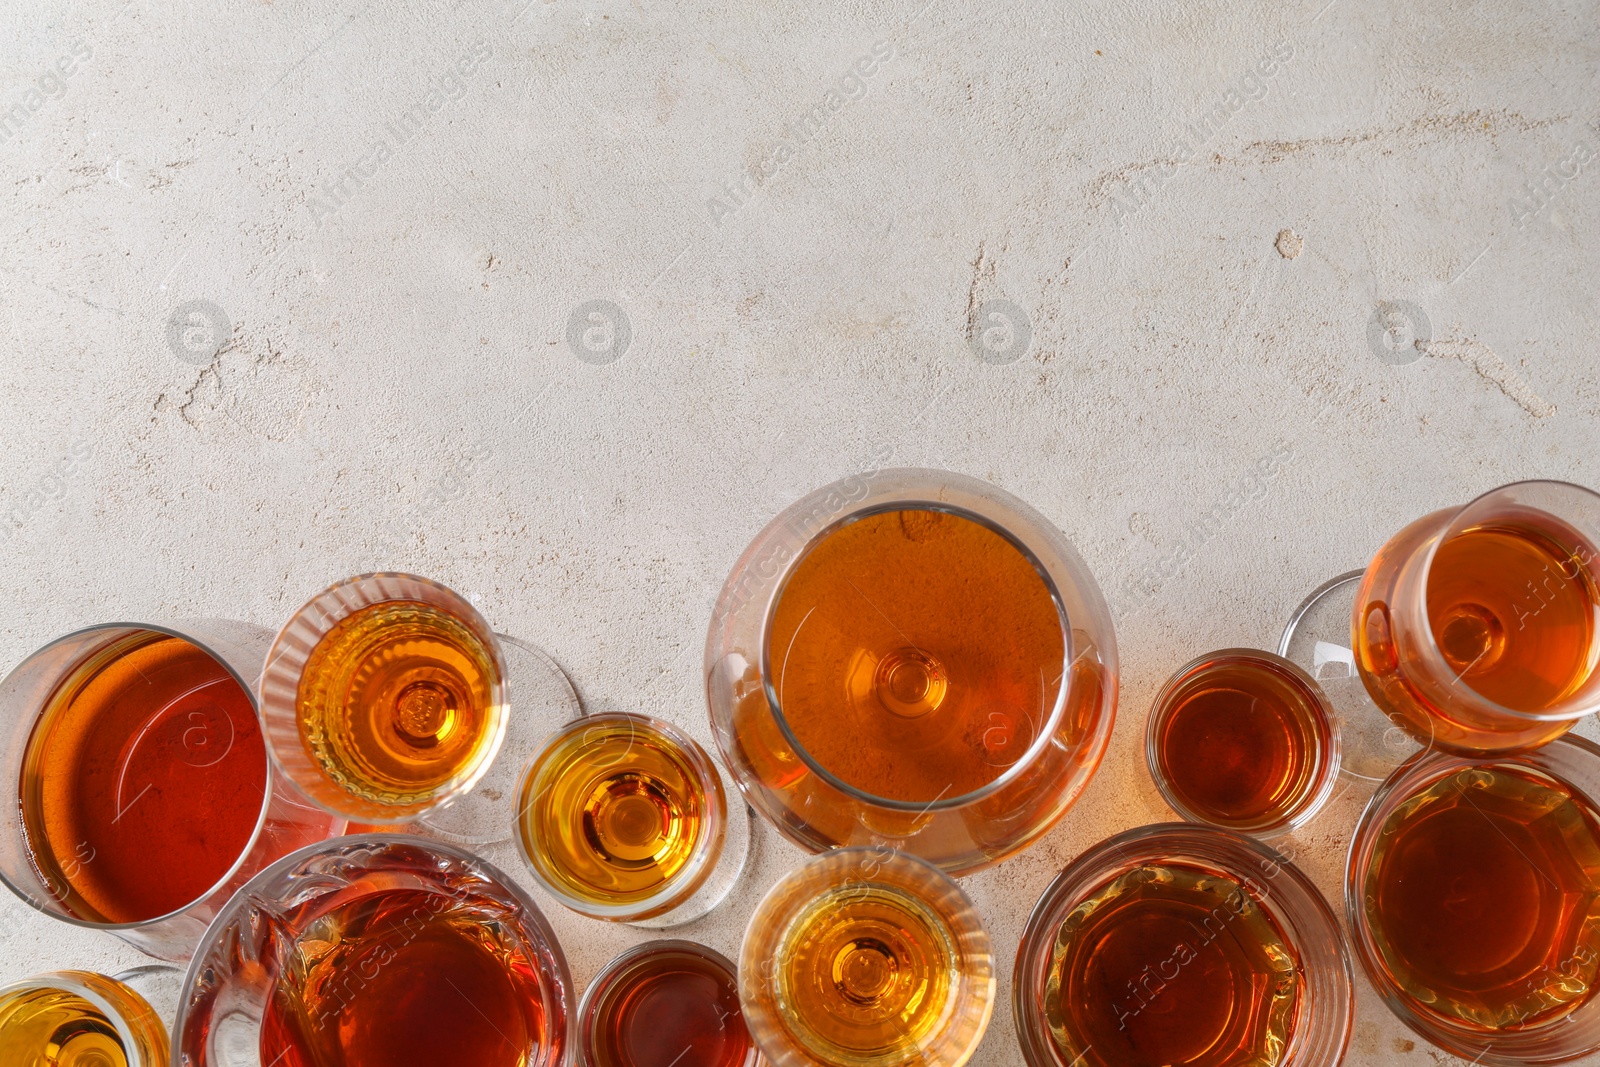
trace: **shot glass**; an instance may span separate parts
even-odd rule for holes
[[[1180,667],[1157,695],[1146,727],[1146,757],[1153,780],[1170,806],[1187,820],[1270,838],[1285,834],[1313,817],[1332,794],[1339,770],[1339,734],[1323,689],[1296,664],[1262,649],[1231,648],[1205,654]]]

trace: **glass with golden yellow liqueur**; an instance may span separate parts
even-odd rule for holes
[[[888,470],[864,473],[816,491],[785,510],[753,542],[733,569],[713,614],[706,655],[707,692],[716,744],[748,801],[792,841],[811,851],[884,841],[957,874],[978,870],[1026,847],[1061,816],[1086,786],[1109,741],[1117,691],[1116,658],[1109,614],[1089,572],[1058,530],[1022,501],[974,479],[941,470]]]
[[[747,817],[741,807],[730,813],[723,781],[711,759],[696,742],[666,722],[630,713],[603,713],[576,719],[551,736],[526,769],[518,793],[518,840],[524,858],[539,884],[566,906],[593,918],[674,926],[702,916],[724,898],[742,867],[748,840]]]
[[[1600,1051],[1600,897],[1600,747],[1571,734],[1530,753],[1472,759],[1439,752],[1420,754],[1397,769],[1373,796],[1357,828],[1346,866],[1346,909],[1356,951],[1375,988],[1400,1018],[1427,1040],[1456,1055],[1484,1064],[1554,1064]]]
[[[301,608],[277,635],[263,677],[263,711],[273,756],[298,788],[319,806],[365,824],[412,822],[466,794],[494,761],[506,729],[505,660],[496,635],[471,603],[437,582],[407,574],[379,573],[352,578],[329,587]]]
[[[1315,887],[1285,858],[1252,838],[1222,828],[1164,823],[1124,832],[1096,845],[1069,864],[1045,892],[1024,929],[1013,984],[1013,1008],[1024,1057],[1030,1067],[1228,1067],[1238,1064],[1332,1067],[1342,1059],[1353,1023],[1351,971],[1336,920]]]
[[[1553,481],[1526,481],[1499,487],[1458,508],[1440,509],[1411,523],[1385,542],[1361,575],[1347,575],[1326,584],[1296,611],[1279,649],[1327,684],[1329,676],[1358,675],[1364,689],[1335,695],[1335,705],[1347,722],[1342,734],[1366,777],[1378,779],[1419,748],[1471,755],[1528,751],[1554,739],[1600,707],[1600,497],[1582,486]]]
[[[1338,775],[1339,745],[1333,715],[1320,686],[1294,664],[1268,651],[1238,648],[1207,653],[1180,668],[1157,695],[1146,728],[1146,753],[1153,779],[1168,803],[1186,819],[1263,836],[1282,835],[1312,817],[1330,796]]]
[[[136,991],[116,979],[85,971],[59,971],[0,986],[0,1067],[167,1067],[169,1052],[167,1033],[155,1011]]]
[[[170,624],[104,623],[65,635],[32,654],[0,683],[0,778],[17,791],[0,820],[0,878],[25,901],[57,919],[110,932],[153,956],[184,959],[230,893],[260,869],[296,848],[343,831],[345,822],[302,802],[270,765],[254,690],[271,634],[248,624],[225,620],[195,620]]]
[[[814,858],[779,881],[760,903],[750,921],[741,951],[738,980],[746,1024],[765,1058],[776,1067],[894,1067],[929,1064],[958,1067],[971,1058],[990,1020],[996,990],[990,941],[970,901],[949,877],[925,862],[884,846],[843,848]]]
[[[455,846],[406,834],[364,834],[337,839],[288,856],[243,887],[209,930],[185,976],[174,1034],[178,1067],[321,1067],[330,1063],[375,1067],[559,1067],[566,1062],[573,990],[566,963],[552,932],[532,900],[494,867]]]

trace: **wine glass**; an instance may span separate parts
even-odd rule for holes
[[[1461,507],[1439,510],[1416,520],[1387,540],[1363,572],[1343,575],[1320,587],[1293,615],[1278,649],[1327,687],[1341,721],[1345,768],[1375,783],[1421,748],[1468,755],[1527,751],[1554,740],[1600,705],[1600,560],[1600,495],[1580,486],[1557,481],[1525,481],[1496,488]]]
[[[776,1067],[909,1067],[931,1063],[959,1067],[975,1052],[992,1014],[996,982],[989,938],[972,903],[949,876],[926,862],[882,845],[839,849],[813,858],[781,879],[756,906],[740,952],[739,983],[745,1022],[766,1060]]]
[[[790,840],[813,853],[851,844],[889,843],[957,874],[979,870],[1025,847],[1048,829],[1081,793],[1105,753],[1116,709],[1117,661],[1111,622],[1098,588],[1074,550],[1048,520],[1012,495],[972,478],[945,471],[902,469],[860,473],[813,492],[783,511],[752,542],[731,572],[712,615],[705,664],[708,701],[716,746],[748,801]]]

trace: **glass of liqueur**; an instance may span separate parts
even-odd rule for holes
[[[1012,993],[1018,1036],[1028,1067],[1221,1067],[1238,1064],[1332,1067],[1342,1059],[1353,1024],[1352,973],[1335,917],[1315,887],[1282,856],[1252,838],[1224,829],[1184,824],[1140,827],[1109,838],[1080,855],[1051,883],[1027,922],[1019,949]]]
[[[956,874],[979,870],[1027,846],[1053,824],[1080,795],[1104,754],[1112,729],[1117,691],[1116,653],[1109,614],[1094,581],[1072,547],[1047,519],[1021,501],[978,480],[949,472],[905,469],[863,472],[817,491],[785,510],[756,537],[734,568],[713,611],[706,653],[707,690],[715,743],[748,801],[794,843],[814,852],[851,844],[890,843]]]
[[[1331,794],[1338,775],[1339,747],[1332,711],[1320,686],[1298,667],[1279,656],[1260,650],[1236,648],[1207,653],[1180,668],[1157,695],[1147,724],[1146,753],[1152,776],[1164,799],[1185,819],[1269,838],[1288,832],[1315,815]]]
[[[971,902],[948,876],[927,863],[882,845],[844,848],[814,857],[779,881],[756,908],[745,933],[739,965],[740,996],[746,1024],[766,1060],[776,1067],[898,1067],[902,1065],[961,1067],[977,1048],[992,1014],[996,983],[989,939]]]
[[[241,890],[209,930],[186,974],[174,1032],[175,1067],[323,1067],[330,1064],[374,1067],[560,1067],[566,1057],[572,990],[566,963],[552,932],[533,901],[497,869],[456,846],[407,834],[365,834],[341,838],[302,850],[273,865]]]
[[[505,658],[496,635],[472,605],[444,585],[410,574],[376,573],[340,581],[313,598],[288,621],[274,643],[262,681],[264,721],[273,756],[292,782],[316,805],[360,823],[381,825],[421,821],[469,791],[494,761],[506,729]]]
[[[1346,909],[1354,947],[1373,985],[1397,1015],[1423,1038],[1448,1051],[1482,1064],[1554,1064],[1600,1050],[1600,876],[1600,746],[1570,734],[1530,753],[1472,759],[1443,752],[1419,753],[1384,782],[1370,801],[1357,828],[1346,866]]]
[[[155,1011],[138,993],[115,979],[84,971],[63,971],[36,976],[0,987],[0,1064],[4,1067],[167,1067],[169,1054],[167,1034]]]
[[[684,940],[654,940],[632,948],[615,958],[591,982],[578,1009],[574,1031],[579,1067],[755,1067],[760,1058],[744,1024],[735,969],[730,961],[707,947]]]
[[[736,881],[748,848],[748,818],[741,804],[730,819],[726,790],[715,764],[695,741],[665,722],[632,713],[604,713],[576,719],[553,735],[527,768],[518,792],[518,841],[525,861],[541,886],[565,906],[593,918],[655,926],[675,926],[703,916],[721,902]]]
[[[271,638],[270,632],[239,622],[209,620],[167,625],[116,623],[93,626],[59,638],[30,656],[0,683],[0,777],[18,791],[0,818],[0,879],[31,906],[68,923],[109,931],[150,955],[172,960],[186,959],[208,923],[235,889],[271,862],[301,846],[344,831],[345,821],[307,805],[273,771],[265,745],[252,683],[258,676]]]
[[[1497,488],[1462,507],[1438,511],[1416,520],[1388,540],[1361,574],[1348,574],[1327,583],[1296,611],[1279,649],[1327,685],[1341,718],[1346,767],[1377,781],[1420,747],[1468,755],[1531,750],[1561,735],[1579,718],[1600,709],[1600,564],[1600,496],[1575,484],[1530,480]]]

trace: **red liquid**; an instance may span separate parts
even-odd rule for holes
[[[751,1053],[751,1041],[743,1021],[735,976],[722,962],[687,950],[668,949],[639,956],[613,976],[595,999],[592,1036],[587,1051],[588,1067],[739,1067]]]
[[[40,874],[76,916],[120,924],[156,918],[194,903],[220,882],[251,841],[265,799],[267,758],[257,716],[247,693],[230,672],[203,650],[181,639],[146,631],[113,644],[66,679],[52,696],[30,739],[19,790],[29,842]]]
[[[453,1067],[517,1067],[536,1061],[546,1038],[547,1014],[534,963],[508,931],[501,914],[446,894],[415,889],[390,889],[331,904],[325,897],[311,906],[327,909],[289,922],[298,931],[267,1003],[260,1036],[261,1063],[278,1067]]]
[[[1408,997],[1420,999],[1431,1011],[1495,1030],[1548,1022],[1570,1013],[1591,997],[1600,974],[1600,823],[1595,812],[1561,783],[1502,766],[1460,772],[1420,793],[1386,820],[1366,881],[1366,910],[1385,970]]]
[[[1175,1064],[1203,1067],[1276,1062],[1292,1033],[1301,983],[1293,949],[1241,884],[1220,873],[1174,864],[1143,868],[1108,883],[1091,899],[1095,907],[1077,909],[1060,936],[1047,989],[1051,1026],[1062,1061],[1078,1067],[1157,1067]]]
[[[1279,823],[1302,810],[1330,774],[1331,725],[1315,695],[1293,676],[1263,661],[1234,656],[1221,657],[1201,668],[1173,693],[1157,739],[1158,773],[1192,812],[1212,823],[1246,830]]]

